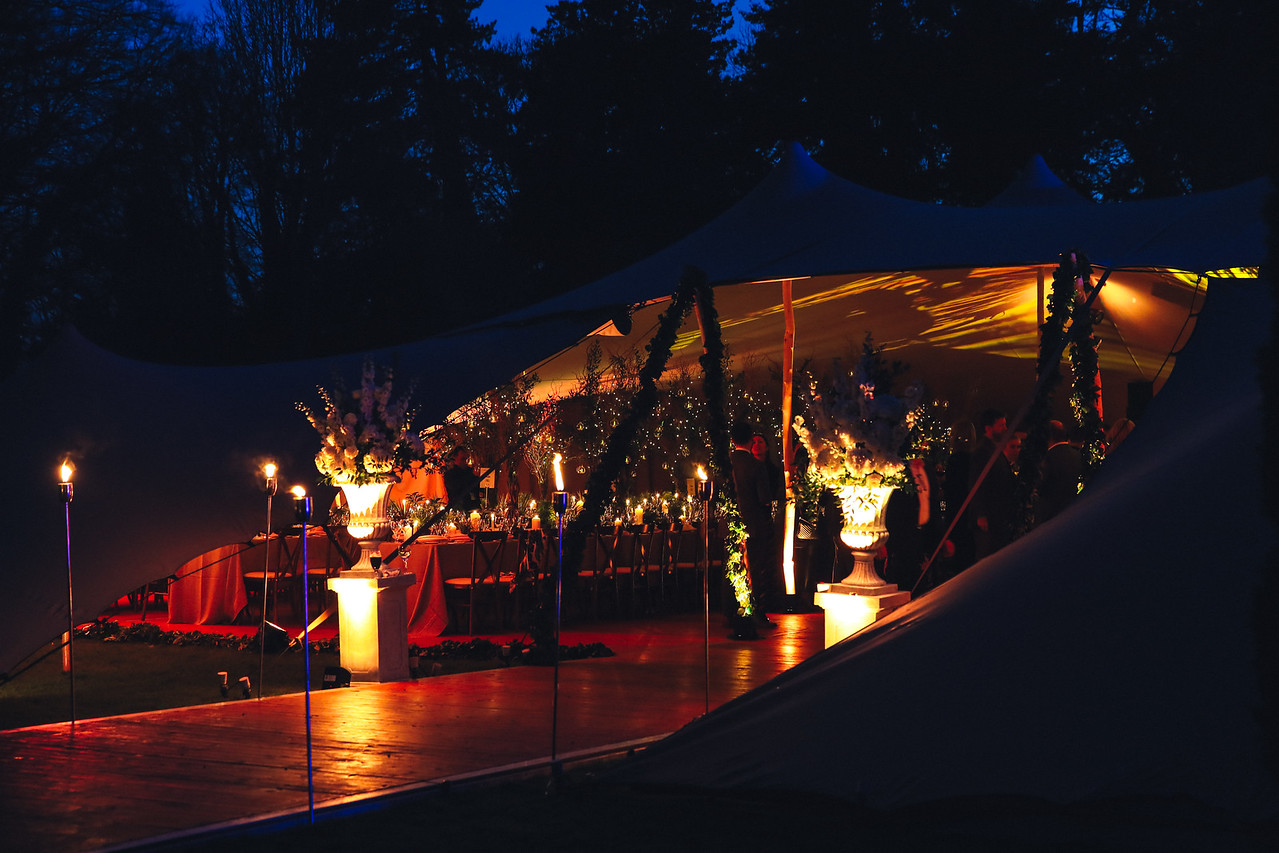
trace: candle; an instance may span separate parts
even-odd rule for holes
[[[471,526],[473,530],[479,530],[481,523],[481,514],[477,511],[472,511],[469,518]]]
[[[541,530],[541,524],[540,517],[534,515],[531,519],[531,529],[536,530]]]
[[[639,525],[643,524],[643,511],[642,507],[637,507],[634,512],[633,520],[635,524]]]

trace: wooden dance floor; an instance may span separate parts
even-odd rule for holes
[[[6,850],[77,851],[122,848],[245,821],[306,812],[309,805],[304,695],[293,695],[202,706],[0,732],[0,818]],[[390,684],[368,684],[311,693],[315,807],[386,794],[548,761],[552,751],[553,667],[515,667]],[[711,709],[761,684],[822,649],[824,617],[819,613],[777,616],[779,626],[754,642],[729,641],[718,617],[711,616],[709,655],[704,651],[705,622],[699,613],[564,630],[563,643],[604,642],[616,656],[561,664],[555,754],[561,760],[608,751],[674,731],[704,713],[708,694]]]

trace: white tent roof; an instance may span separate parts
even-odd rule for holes
[[[963,797],[1031,797],[1062,804],[1123,797],[1185,798],[1237,817],[1257,819],[1279,816],[1279,790],[1263,767],[1252,609],[1255,591],[1276,537],[1260,506],[1261,394],[1255,378],[1255,357],[1274,314],[1265,290],[1254,282],[1219,285],[1177,371],[1129,438],[1070,510],[942,587],[648,749],[616,775],[617,781],[760,791],[811,792],[883,809]]]

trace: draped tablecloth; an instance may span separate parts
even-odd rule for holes
[[[169,622],[177,624],[231,624],[248,604],[248,597],[243,576],[245,572],[279,571],[283,560],[285,569],[289,568],[287,555],[293,555],[299,546],[299,536],[287,537],[285,552],[280,549],[280,536],[273,534],[268,543],[261,537],[247,543],[232,543],[202,554],[179,567],[169,588],[168,601]],[[307,560],[309,568],[325,568],[336,559],[326,535],[320,527],[307,532]]]
[[[411,572],[416,576],[414,585],[407,590],[407,598],[410,636],[439,636],[448,626],[449,618],[444,590],[444,578],[469,577],[471,569],[472,541],[468,536],[422,536],[412,544],[407,563],[397,559],[387,567],[404,572]],[[381,549],[384,557],[392,553],[399,545],[394,542],[385,542]],[[506,548],[510,551],[514,550],[512,542],[508,542]]]

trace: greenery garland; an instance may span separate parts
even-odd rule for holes
[[[722,485],[715,493],[715,504],[721,516],[727,520],[724,542],[724,570],[738,604],[738,616],[751,617],[757,610],[742,553],[746,532],[737,507],[737,498],[732,474],[730,432],[728,424],[725,388],[725,353],[720,324],[714,304],[713,289],[705,284],[704,280],[698,289],[697,300],[700,323],[704,340],[704,351],[699,359],[704,375],[703,387],[708,404],[710,422],[708,426],[712,452],[710,461],[714,477]],[[705,523],[710,524],[711,515],[708,511]]]
[[[670,305],[660,319],[658,329],[646,348],[648,354],[639,376],[639,386],[632,399],[629,408],[610,435],[599,463],[588,478],[582,508],[571,521],[566,532],[564,565],[574,567],[582,565],[587,536],[599,523],[627,457],[632,454],[641,421],[650,416],[656,407],[658,399],[657,383],[669,360],[679,329],[692,307],[696,288],[706,281],[700,271],[691,270],[684,272]]]
[[[1060,381],[1060,360],[1067,347],[1073,376],[1070,401],[1073,416],[1084,432],[1083,464],[1080,477],[1080,489],[1089,480],[1100,464],[1104,453],[1104,433],[1097,404],[1100,391],[1097,382],[1098,369],[1097,340],[1093,332],[1094,315],[1087,301],[1091,282],[1092,268],[1086,256],[1078,252],[1065,253],[1053,275],[1048,317],[1040,327],[1041,337],[1037,369],[1038,383],[1024,423],[1026,433],[1019,459],[1017,474],[1016,519],[1017,535],[1025,534],[1033,525],[1036,505],[1050,438],[1051,398]]]
[[[1036,367],[1037,386],[1025,420],[1026,433],[1017,468],[1016,535],[1023,535],[1033,526],[1039,486],[1042,480],[1042,470],[1049,444],[1051,400],[1061,379],[1060,362],[1066,343],[1067,326],[1075,303],[1075,282],[1079,274],[1074,253],[1064,253],[1054,273],[1049,298],[1048,316],[1040,327],[1040,349]]]
[[[1068,332],[1070,359],[1073,376],[1071,404],[1076,423],[1082,427],[1084,439],[1080,480],[1081,489],[1087,484],[1100,466],[1104,457],[1104,427],[1099,409],[1100,388],[1098,382],[1099,365],[1098,352],[1099,341],[1093,333],[1094,314],[1085,298],[1091,293],[1091,266],[1086,257],[1080,254],[1075,269],[1077,279],[1086,283],[1072,307],[1072,322]]]

